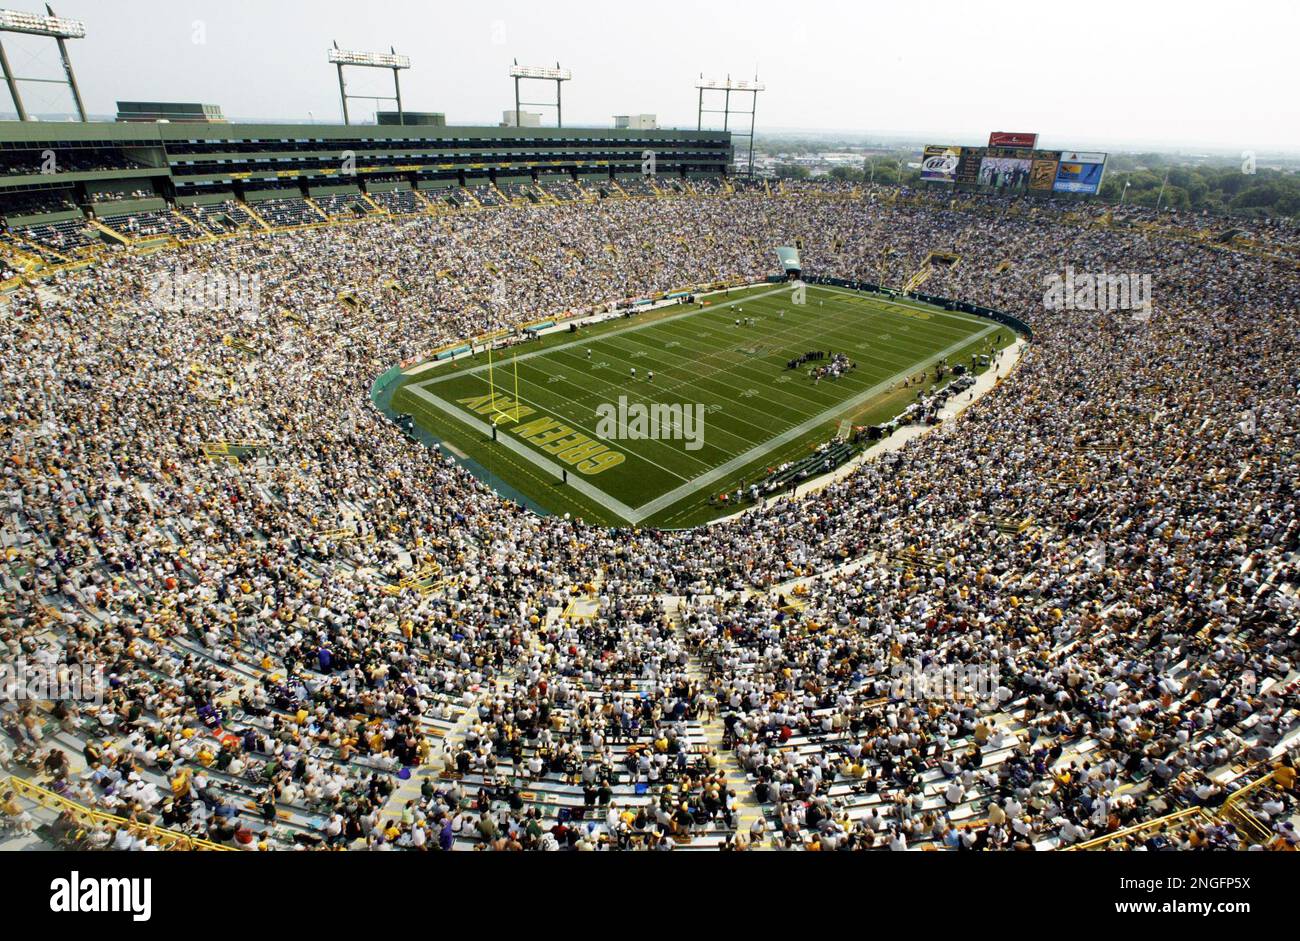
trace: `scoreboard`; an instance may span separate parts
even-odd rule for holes
[[[990,134],[988,146],[927,145],[923,152],[921,179],[925,182],[954,185],[961,188],[982,188],[1013,192],[1098,194],[1103,176],[1107,153],[1043,150],[1035,148],[1039,137],[1035,132],[1000,132]]]

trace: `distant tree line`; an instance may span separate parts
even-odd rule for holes
[[[1108,169],[1101,188],[1101,197],[1107,201],[1153,207],[1159,202],[1160,207],[1196,212],[1207,211],[1214,214],[1233,213],[1257,218],[1275,216],[1300,218],[1300,175],[1269,168],[1259,168],[1253,173],[1244,173],[1241,166],[1204,165],[1198,166],[1162,166],[1158,156],[1155,161],[1142,163],[1131,169]]]
[[[1133,155],[1117,155],[1108,167],[1099,197],[1109,202],[1173,209],[1197,213],[1232,214],[1255,218],[1276,217],[1300,218],[1300,173],[1260,167],[1253,173],[1245,173],[1240,166],[1206,165],[1170,165],[1158,156],[1134,159]],[[830,178],[841,181],[913,186],[921,183],[919,170],[907,167],[894,157],[875,157],[864,160],[862,167],[838,166],[829,171]],[[783,179],[805,179],[811,174],[805,166],[781,163],[775,169],[777,177]]]

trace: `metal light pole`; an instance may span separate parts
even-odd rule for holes
[[[509,75],[513,79],[515,88],[515,127],[521,127],[521,105],[544,107],[555,107],[557,115],[557,127],[562,127],[562,83],[572,79],[572,71],[560,67],[558,61],[554,68],[547,68],[519,66],[516,59],[509,71]],[[553,81],[555,85],[555,102],[522,102],[520,95],[520,80],[530,80]]]
[[[766,90],[765,84],[758,81],[756,76],[754,81],[732,80],[729,75],[724,81],[705,80],[702,73],[696,85],[698,93],[697,130],[703,130],[703,113],[723,114],[723,131],[729,132],[735,137],[748,138],[748,148],[747,171],[749,177],[753,178],[756,101],[758,93]],[[748,133],[738,132],[730,132],[729,120],[732,114],[750,116],[750,128]],[[730,100],[732,91],[751,94],[750,110],[731,109]],[[706,91],[714,92],[723,91],[723,109],[703,109],[704,95]]]
[[[410,61],[408,57],[396,54],[391,46],[389,54],[363,53],[341,50],[335,42],[333,48],[328,51],[328,61],[336,65],[337,69],[344,124],[351,124],[347,99],[360,97],[375,100],[392,100],[396,102],[399,124],[404,125],[399,78],[399,70],[410,68]],[[343,70],[345,66],[354,66],[391,69],[393,73],[395,96],[351,95],[347,93]]]
[[[47,16],[11,10],[0,10],[0,32],[18,33],[52,38],[56,40],[65,77],[64,80],[15,76],[2,46],[0,44],[0,66],[20,120],[25,122],[31,120],[20,95],[18,82],[35,82],[51,84],[65,84],[71,92],[80,121],[85,123],[88,119],[72,67],[65,40],[84,38],[86,34],[85,25],[79,21],[58,17],[47,3]]]

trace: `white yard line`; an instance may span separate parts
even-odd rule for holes
[[[688,480],[652,461],[646,462],[684,481],[682,485],[637,507],[632,507],[613,497],[586,480],[576,471],[569,475],[568,485],[594,502],[634,525],[725,477],[846,412],[889,390],[894,384],[925,370],[939,361],[1004,327],[994,323],[975,333],[958,338],[952,345],[912,364],[852,397],[832,404],[823,411],[730,459]],[[781,287],[703,308],[685,311],[657,320],[653,324],[637,323],[590,338],[581,338],[565,344],[532,351],[516,358],[520,361],[552,354],[703,313],[715,312],[724,308],[785,292],[789,288]],[[487,437],[492,435],[492,427],[425,388],[456,378],[484,373],[489,366],[485,363],[476,367],[408,384],[406,388],[448,415]],[[927,306],[923,307],[892,298],[881,298],[827,285],[809,285],[810,289],[878,300],[958,321],[966,325],[988,323],[987,319]],[[539,454],[522,442],[506,434],[497,437],[498,442],[558,480],[567,469]],[[889,314],[888,310],[878,310],[874,313]]]
[[[576,471],[569,475],[568,486],[621,517],[630,520],[636,516],[636,510],[617,500],[581,478]],[[420,387],[413,384],[408,387],[411,392],[462,423],[490,438],[493,431],[488,424],[471,416]],[[497,442],[518,454],[537,467],[551,474],[556,481],[561,479],[564,468],[538,454],[526,445],[507,434],[498,434]]]
[[[763,455],[797,438],[834,418],[838,415],[887,391],[895,382],[925,370],[942,359],[1002,328],[996,324],[963,339],[849,399],[836,405],[775,437],[669,492],[637,508],[634,524],[684,498],[748,464],[757,460]]]
[[[857,471],[859,467],[889,453],[899,450],[911,440],[931,433],[957,417],[986,394],[995,389],[999,381],[1008,376],[1020,362],[1030,342],[1019,337],[1013,345],[1004,348],[1006,361],[980,375],[969,391],[969,398],[958,397],[939,412],[940,423],[934,426],[912,425],[900,429],[890,436],[865,450],[860,456],[831,472],[811,479],[800,485],[787,499],[798,500],[819,491]],[[707,525],[721,524],[753,511],[760,503],[710,521]],[[782,588],[793,586],[793,581]],[[818,576],[810,576],[809,581]]]
[[[581,346],[631,331],[667,323],[683,318],[721,309],[737,304],[755,300],[788,290],[785,286],[754,294],[702,308],[688,310],[656,320],[651,324],[635,322],[625,327],[603,333],[591,339],[584,337],[569,343],[532,351],[517,357],[521,361],[577,346]],[[486,363],[472,369],[456,371],[453,376],[477,373],[489,368]],[[435,384],[451,379],[451,374],[421,381],[425,385]],[[423,365],[407,371],[405,375],[414,375],[427,368]],[[457,361],[448,359],[448,364]],[[737,290],[751,290],[751,288],[743,288]]]
[[[946,349],[937,352],[856,395],[837,404],[720,465],[685,482],[677,488],[634,508],[624,504],[585,480],[576,472],[569,475],[569,486],[618,515],[632,525],[637,525],[650,516],[724,477],[851,409],[887,391],[894,383],[928,369],[932,365],[1002,327],[994,324],[973,335],[962,338]],[[406,388],[439,409],[486,436],[491,437],[491,427],[421,387],[413,384]],[[542,456],[508,434],[499,435],[497,441],[558,480],[564,468]]]

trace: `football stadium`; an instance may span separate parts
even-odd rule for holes
[[[195,851],[230,881],[226,851],[563,852],[1048,852],[1064,866],[1093,852],[1226,851],[1216,861],[1296,851],[1299,741],[1300,214],[1173,208],[1180,170],[1168,170],[1152,206],[1107,180],[1128,158],[1089,133],[957,132],[847,173],[795,173],[799,154],[766,158],[762,103],[780,75],[655,82],[649,97],[690,108],[691,126],[668,129],[646,114],[574,127],[584,87],[625,78],[615,67],[520,67],[505,43],[484,40],[504,121],[463,125],[411,108],[424,58],[352,50],[311,28],[312,62],[284,53],[326,115],[227,120],[222,105],[169,101],[165,60],[119,86],[156,92],[99,116],[97,54],[121,64],[170,41],[137,37],[122,48],[111,5],[0,12],[0,60],[13,109],[0,124],[0,460],[0,850],[16,851]],[[377,9],[325,14],[331,29],[368,17],[400,44],[406,26]],[[60,119],[38,111],[32,95],[54,88],[72,103]],[[25,41],[56,65],[42,80],[14,50]],[[1098,883],[1099,905],[1121,901],[1118,863]],[[476,92],[468,81],[439,86],[449,109]],[[245,77],[272,65],[220,48]],[[219,42],[218,14],[193,26]],[[371,116],[355,99],[392,97]]]

